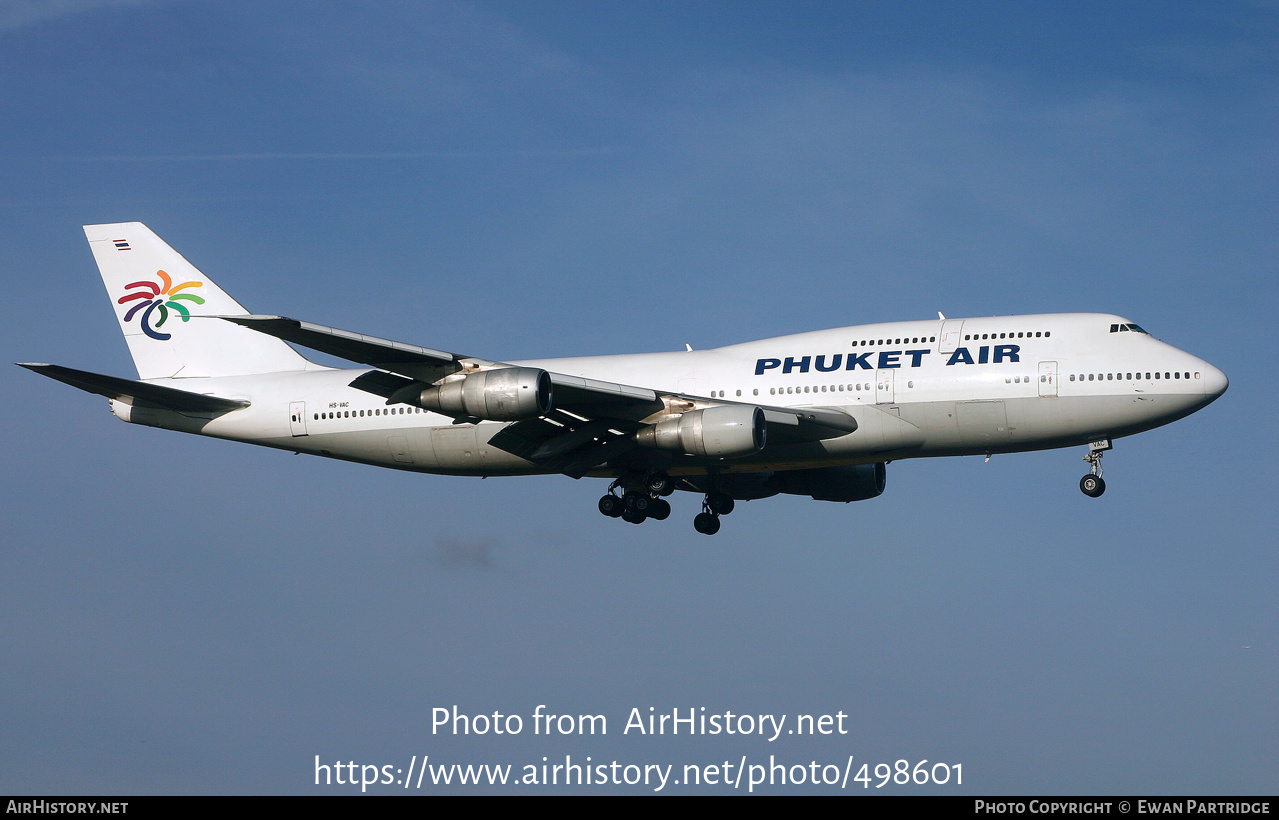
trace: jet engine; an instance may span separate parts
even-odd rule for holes
[[[469,416],[490,421],[515,421],[539,417],[549,411],[552,401],[552,386],[549,374],[539,368],[507,367],[473,373],[462,378],[422,390],[418,403],[422,408],[453,416]]]
[[[757,452],[765,446],[767,429],[763,411],[758,407],[739,405],[724,405],[688,412],[647,426],[635,433],[635,441],[642,446],[670,450],[678,450],[691,455],[718,457],[739,457]]]

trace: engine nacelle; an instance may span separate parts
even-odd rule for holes
[[[422,408],[453,416],[466,416],[495,421],[515,421],[539,417],[549,411],[552,401],[552,387],[549,374],[539,368],[507,367],[473,373],[462,378],[422,390],[418,403]]]
[[[870,464],[841,466],[792,471],[780,471],[773,474],[772,482],[781,493],[811,496],[815,500],[846,502],[865,500],[879,496],[883,492],[886,482],[886,468],[884,462]]]
[[[750,455],[764,448],[767,430],[763,411],[758,407],[738,405],[725,405],[688,412],[643,428],[635,434],[635,439],[641,446],[680,451],[692,455],[729,458]]]

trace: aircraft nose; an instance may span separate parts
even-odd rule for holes
[[[1204,393],[1210,400],[1214,400],[1225,392],[1229,384],[1227,376],[1219,369],[1205,362],[1203,367]]]

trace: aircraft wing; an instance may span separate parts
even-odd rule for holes
[[[513,422],[489,439],[492,445],[553,471],[579,477],[594,467],[638,447],[632,436],[650,417],[727,404],[758,406],[763,410],[770,442],[813,441],[841,436],[857,430],[856,420],[840,410],[816,408],[783,408],[699,397],[548,372],[553,389],[553,408],[541,417]],[[466,370],[484,370],[509,366],[505,363],[469,357],[345,331],[279,316],[222,316],[226,320],[299,345],[377,368],[358,376],[350,386],[384,397],[388,404],[402,402],[443,377]],[[455,422],[479,421],[464,416]]]
[[[463,359],[453,354],[404,343],[396,342],[279,316],[246,315],[242,316],[221,316],[225,320],[311,349],[429,383],[464,369]],[[474,359],[476,364],[492,364]]]

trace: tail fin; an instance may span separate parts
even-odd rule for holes
[[[249,313],[142,223],[132,222],[83,227],[141,379],[201,377],[256,374],[306,369],[310,363],[283,341],[213,317]]]

